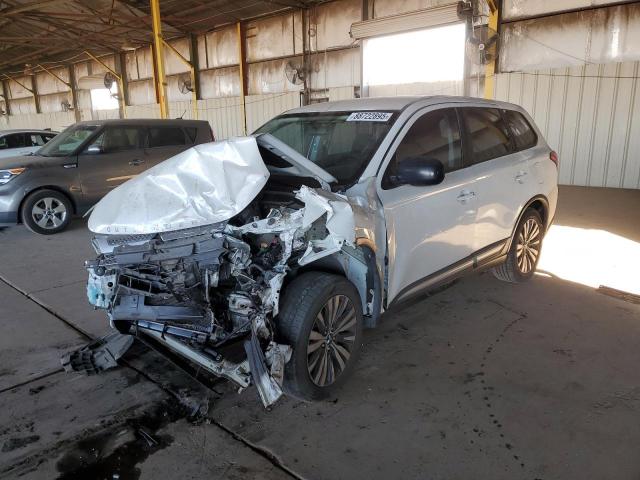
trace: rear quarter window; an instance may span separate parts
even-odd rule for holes
[[[510,110],[506,110],[504,113],[506,121],[511,131],[518,151],[531,148],[537,144],[538,140],[537,136],[534,130],[523,114],[519,112]]]

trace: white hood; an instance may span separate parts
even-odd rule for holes
[[[195,146],[138,175],[107,194],[95,207],[89,219],[88,226],[91,231],[100,234],[143,234],[164,232],[212,224],[230,219],[248,206],[266,184],[269,174],[260,154],[254,137],[237,137],[228,140]]]

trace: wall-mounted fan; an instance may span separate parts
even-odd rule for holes
[[[110,90],[117,79],[116,78],[111,72],[107,72],[104,76],[104,87]]]
[[[305,76],[304,72],[303,67],[299,64],[289,61],[285,67],[285,76],[289,82],[295,85],[299,85],[304,83],[304,76]]]
[[[113,86],[117,81],[117,79],[115,75],[110,72],[106,72],[104,76],[103,81],[105,88],[106,88],[110,91]],[[115,93],[111,93],[111,97],[118,99],[120,98],[119,96],[119,92]]]
[[[193,88],[191,80],[191,78],[186,76],[184,77],[180,77],[178,80],[178,88],[181,94],[187,94],[193,92]]]
[[[486,25],[481,25],[473,28],[473,35],[466,40],[465,50],[468,60],[477,65],[486,65],[494,61],[497,56],[497,45],[499,36],[497,32]]]
[[[63,100],[61,103],[61,107],[63,112],[67,112],[73,110],[74,108],[70,103],[68,100]]]

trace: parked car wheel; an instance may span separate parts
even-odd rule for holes
[[[21,217],[24,224],[30,230],[35,233],[46,235],[58,233],[64,230],[68,225],[71,219],[73,212],[71,204],[68,198],[63,194],[54,190],[38,190],[27,197],[23,204],[21,212]]]
[[[284,342],[293,347],[292,357],[285,367],[284,390],[288,394],[304,400],[317,400],[331,396],[350,374],[359,356],[362,334],[362,314],[360,297],[354,285],[342,276],[319,272],[310,272],[301,275],[289,284],[282,302],[277,322],[279,334]]]
[[[507,259],[504,263],[494,268],[493,273],[498,279],[512,283],[521,283],[531,278],[535,271],[539,260],[544,234],[544,227],[540,214],[534,209],[530,208],[525,211],[516,230]]]

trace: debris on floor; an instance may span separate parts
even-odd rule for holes
[[[117,366],[119,360],[133,344],[134,337],[129,335],[124,335],[116,332],[105,336],[81,348],[66,354],[61,358],[61,362],[66,372],[79,372],[88,375],[93,375]]]

